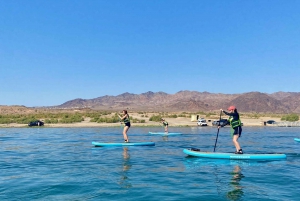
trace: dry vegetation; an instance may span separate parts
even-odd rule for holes
[[[0,106],[0,121],[1,127],[25,127],[30,121],[41,120],[45,122],[45,126],[50,127],[80,126],[84,127],[103,126],[120,126],[119,120],[116,114],[116,111],[103,111],[84,108],[85,109],[62,109],[40,108],[30,108],[23,106]],[[219,119],[220,114],[218,110],[215,111],[205,112],[201,111],[195,112],[147,112],[143,111],[135,112],[128,111],[131,117],[131,121],[134,125],[145,126],[159,126],[158,122],[161,117],[165,118],[169,122],[170,126],[196,126],[196,123],[190,120],[193,114],[211,121]],[[263,120],[264,121],[271,119],[278,121],[282,118],[284,114],[270,114],[248,113],[241,113],[241,117],[244,125],[255,126],[261,125]]]

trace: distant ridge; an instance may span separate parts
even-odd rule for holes
[[[218,110],[221,108],[225,109],[230,105],[234,105],[242,112],[277,113],[289,113],[291,112],[300,113],[300,93],[296,92],[278,92],[270,94],[258,92],[250,92],[239,94],[227,94],[192,91],[186,90],[184,91],[180,91],[174,94],[168,94],[164,92],[154,92],[150,91],[139,94],[128,93],[128,92],[115,96],[103,96],[92,99],[80,99],[80,98],[68,101],[55,107],[68,109],[75,108],[89,108],[97,110],[121,110],[127,108],[132,111],[159,111],[180,112],[178,111],[194,112],[205,111],[203,112]]]

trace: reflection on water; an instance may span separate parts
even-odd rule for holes
[[[121,179],[119,184],[120,184],[122,188],[131,188],[132,186],[132,185],[129,181],[129,179],[127,175],[129,170],[130,170],[131,167],[130,162],[130,156],[128,152],[128,147],[123,147],[123,161],[122,166]]]
[[[275,167],[273,168],[283,167],[286,165],[286,161],[260,161],[238,160],[211,159],[192,157],[186,157],[184,161],[184,165],[187,171],[196,172],[202,175],[205,174],[212,175],[212,181],[214,181],[215,185],[217,191],[219,196],[224,197],[228,200],[232,200],[234,201],[243,199],[248,196],[246,192],[252,191],[245,186],[241,186],[242,179],[245,180],[246,178],[242,173],[242,169],[247,172],[252,169],[256,170],[261,167]],[[256,194],[253,191],[252,194]]]
[[[162,139],[163,137],[163,141],[168,141],[168,136],[163,136]]]
[[[245,176],[241,173],[241,167],[238,165],[236,165],[231,173],[232,177],[230,183],[231,187],[232,185],[233,190],[228,192],[227,194],[227,198],[231,200],[238,200],[242,197],[244,193],[240,184],[241,179]]]
[[[190,157],[186,157],[186,160],[184,161],[186,169],[189,169],[193,171],[200,171],[202,174],[205,173],[213,175],[216,188],[219,196],[225,195],[227,199],[236,201],[242,198],[244,194],[242,186],[240,184],[241,179],[245,177],[241,172],[241,167],[248,167],[253,165],[255,166],[259,164],[254,161],[232,160],[212,159],[200,158]],[[229,187],[228,184],[228,172],[231,176],[229,182]],[[227,171],[227,175],[223,173]]]
[[[231,166],[235,165],[242,166],[260,166],[258,165],[262,164],[257,161],[241,160],[233,160],[215,159],[200,158],[194,157],[186,157],[184,162],[186,169],[196,169],[204,167],[215,166],[213,167],[220,166]]]
[[[205,167],[210,166],[235,166],[237,165],[241,167],[258,166],[266,166],[264,165],[272,166],[274,165],[278,167],[278,166],[282,166],[286,165],[287,161],[285,160],[264,161],[246,160],[234,160],[214,159],[204,158],[190,157],[189,156],[185,158],[184,163],[186,169],[192,169],[196,168],[197,169],[202,167],[205,166]]]
[[[145,200],[149,201],[164,200],[225,200],[229,201],[242,200],[250,201],[263,200],[299,200],[299,187],[300,151],[299,144],[293,141],[293,137],[299,137],[299,129],[267,128],[247,128],[243,137],[243,143],[249,153],[260,152],[276,152],[287,153],[287,160],[275,161],[248,161],[207,159],[195,157],[187,157],[181,149],[191,147],[212,150],[216,135],[215,129],[211,128],[194,129],[179,127],[175,130],[188,135],[165,136],[166,142],[158,136],[146,135],[149,131],[149,127],[131,129],[131,136],[138,142],[154,141],[157,146],[145,147],[111,147],[103,148],[91,146],[91,141],[115,142],[120,140],[119,128],[47,128],[38,130],[29,128],[11,129],[0,129],[0,184],[0,200],[118,200]],[[219,135],[218,151],[225,152],[232,149],[232,142],[228,141],[228,135]]]

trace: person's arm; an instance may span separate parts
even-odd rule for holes
[[[233,113],[229,113],[225,111],[223,111],[226,115],[231,116],[235,119],[238,119],[239,118],[239,114],[235,112]]]
[[[122,120],[124,120],[127,116],[129,114],[125,114],[122,118],[119,114],[119,118]]]
[[[222,110],[224,114],[228,115],[229,116],[234,116],[234,113],[230,113],[223,110]]]

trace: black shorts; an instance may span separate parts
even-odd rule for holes
[[[242,132],[242,128],[243,127],[239,126],[235,128],[233,128],[233,135],[239,135],[240,138]]]
[[[131,126],[130,122],[126,123],[125,122],[125,126],[130,127]]]

